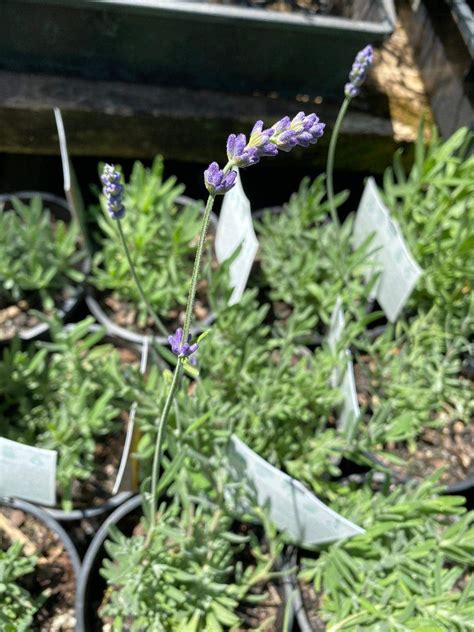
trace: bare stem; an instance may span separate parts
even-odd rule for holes
[[[154,322],[155,325],[162,335],[168,336],[168,332],[161,320],[151,306],[145,294],[142,286],[136,272],[124,234],[120,219],[117,219],[118,230],[131,273],[142,300],[145,305],[150,316]]]
[[[340,226],[334,201],[333,177],[335,153],[337,141],[341,126],[351,100],[351,97],[346,97],[340,109],[332,133],[328,153],[326,173],[327,185],[327,192],[332,220],[337,227]]]

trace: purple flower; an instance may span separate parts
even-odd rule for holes
[[[123,194],[124,188],[120,181],[121,179],[121,174],[117,171],[113,165],[105,164],[101,178],[103,185],[103,193],[107,201],[108,210],[112,219],[120,219],[124,217],[125,213],[125,208],[123,204]]]
[[[315,143],[323,135],[325,124],[320,122],[316,114],[305,115],[304,112],[300,112],[291,120],[287,115],[270,128],[264,129],[263,121],[257,121],[252,130],[248,143],[245,134],[232,134],[228,137],[227,146],[227,155],[231,165],[243,168],[255,164],[264,156],[274,156],[278,154],[278,150],[289,151],[297,145],[305,147]]]
[[[223,194],[230,190],[234,186],[237,174],[237,172],[232,170],[227,173],[220,169],[217,162],[212,162],[204,173],[205,185],[211,195]]]
[[[360,88],[365,81],[370,67],[373,62],[373,48],[369,45],[365,47],[365,48],[358,52],[354,61],[349,77],[349,82],[345,84],[345,96],[351,98],[355,97],[359,94]]]
[[[274,143],[277,149],[287,152],[297,146],[307,147],[317,142],[324,132],[325,126],[314,113],[307,115],[303,112],[299,112],[291,121],[287,115],[280,120],[271,128],[272,134],[270,142]]]
[[[234,165],[241,168],[247,167],[257,163],[260,158],[258,148],[247,145],[246,135],[242,134],[230,134],[227,141],[227,152],[228,160]]]
[[[191,334],[188,335],[187,341],[183,343],[183,332],[182,328],[178,328],[175,333],[176,334],[168,336],[168,341],[171,347],[173,353],[179,357],[189,357],[196,352],[199,346],[197,343],[190,344],[191,338]]]

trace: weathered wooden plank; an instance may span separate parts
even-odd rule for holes
[[[56,106],[62,109],[71,155],[148,158],[160,153],[169,159],[204,163],[213,160],[224,160],[224,142],[230,131],[247,131],[259,117],[270,123],[287,114],[292,115],[300,110],[315,111],[330,129],[335,121],[339,104],[329,103],[322,99],[299,95],[293,100],[279,98],[277,94],[246,96],[222,94],[216,92],[58,77],[0,71],[0,151],[11,153],[58,154],[58,144],[52,108]],[[395,147],[415,139],[419,115],[427,106],[422,94],[416,98],[401,98],[393,88],[393,71],[390,67],[393,45],[404,48],[407,42],[390,39],[382,50],[370,85],[361,99],[355,101],[345,121],[338,146],[337,167],[345,170],[380,172],[390,163]],[[295,151],[281,157],[280,162],[295,165],[302,161],[310,166],[323,167],[326,155],[324,148],[330,138],[326,134],[319,146],[303,151]]]

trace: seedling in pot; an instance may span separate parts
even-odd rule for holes
[[[39,323],[38,315],[32,310],[39,310],[51,316],[61,309],[77,295],[77,285],[83,281],[84,275],[81,266],[86,254],[81,248],[80,232],[75,220],[65,221],[44,206],[42,199],[38,197],[33,197],[28,204],[13,196],[8,203],[4,198],[0,205],[0,340],[7,340]],[[61,208],[61,215],[66,212]]]
[[[0,576],[1,580],[0,601],[0,627],[3,632],[26,632],[30,630],[42,630],[49,632],[57,629],[72,630],[75,624],[74,607],[74,596],[80,564],[75,548],[65,531],[43,510],[23,501],[11,501],[1,500],[0,505]]]
[[[384,628],[391,629],[450,629],[454,626],[461,630],[469,630],[474,614],[474,585],[468,568],[472,565],[473,513],[465,510],[462,498],[438,496],[442,490],[434,476],[422,483],[399,487],[394,491],[374,492],[369,485],[357,490],[340,486],[333,498],[332,507],[337,511],[343,509],[350,518],[365,527],[366,532],[349,540],[333,544],[311,557],[303,556],[300,580],[306,612],[298,613],[301,629],[334,631]]]
[[[110,495],[122,448],[126,416],[132,403],[136,384],[141,382],[137,367],[139,355],[123,348],[121,352],[109,344],[100,344],[105,332],[91,329],[92,319],[90,318],[68,329],[62,327],[59,322],[51,322],[52,343],[37,342],[24,351],[17,340],[4,350],[0,364],[0,382],[4,384],[0,409],[1,435],[9,440],[58,451],[57,488],[63,510],[70,510],[74,506],[94,505],[105,500]]]
[[[472,384],[462,373],[462,357],[473,346],[455,330],[456,318],[448,319],[441,327],[438,308],[433,308],[430,313],[407,324],[399,323],[396,336],[390,328],[374,342],[364,344],[359,340],[358,360],[355,369],[360,403],[367,409],[367,423],[361,425],[357,448],[370,451],[383,463],[398,474],[401,479],[413,477],[422,479],[435,469],[445,466],[442,482],[452,484],[473,476],[473,457],[471,444]]]

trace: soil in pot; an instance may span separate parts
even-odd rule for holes
[[[34,312],[41,312],[49,318],[56,314],[66,317],[76,307],[83,290],[65,273],[58,271],[56,278],[52,279],[50,288],[46,287],[44,291],[48,298],[47,304],[42,299],[39,291],[25,288],[22,292],[20,300],[14,300],[10,291],[0,291],[0,342],[7,342],[17,335],[28,339],[45,332],[42,330],[35,334],[35,328],[42,324],[41,319]],[[26,193],[17,195],[19,200],[15,204],[32,204],[31,209],[37,203],[34,198],[41,200],[44,209],[49,209],[50,213],[51,238],[71,222],[71,216],[64,201],[45,194],[34,194]],[[88,267],[88,262],[79,233],[77,233],[75,245],[68,256],[72,261],[72,267],[74,271],[70,273],[79,280]],[[0,205],[2,212],[15,213],[12,202],[8,196],[1,196]],[[45,228],[40,225],[37,239],[46,239]],[[46,261],[42,264],[47,265]]]
[[[161,332],[157,331],[153,320],[149,316],[143,321],[139,319],[139,312],[136,304],[121,297],[115,293],[101,293],[96,296],[99,303],[108,318],[116,325],[122,328],[127,329],[144,336],[157,335],[161,335]],[[193,310],[193,321],[206,321],[211,316],[211,311],[207,297],[208,283],[205,279],[198,282],[196,299]],[[175,307],[164,316],[160,317],[165,327],[170,334],[174,332],[179,327],[184,325],[185,305]],[[213,267],[217,269],[217,263],[213,263]]]
[[[18,540],[24,544],[23,551],[28,556],[35,555],[38,559],[35,570],[17,580],[19,585],[30,593],[33,599],[45,592],[46,598],[38,611],[34,616],[34,621],[31,629],[43,632],[51,632],[55,631],[72,632],[75,626],[74,608],[75,582],[74,570],[70,558],[58,536],[54,533],[44,524],[27,513],[19,510],[0,506],[0,547],[5,551],[14,542]]]
[[[311,630],[315,632],[323,632],[326,628],[324,623],[319,614],[322,596],[322,594],[315,591],[312,585],[306,582],[298,582],[298,586],[300,591],[302,603],[302,612],[300,611],[298,618],[301,619],[306,619],[305,623],[309,625]],[[307,631],[300,623],[300,627],[306,632]]]

